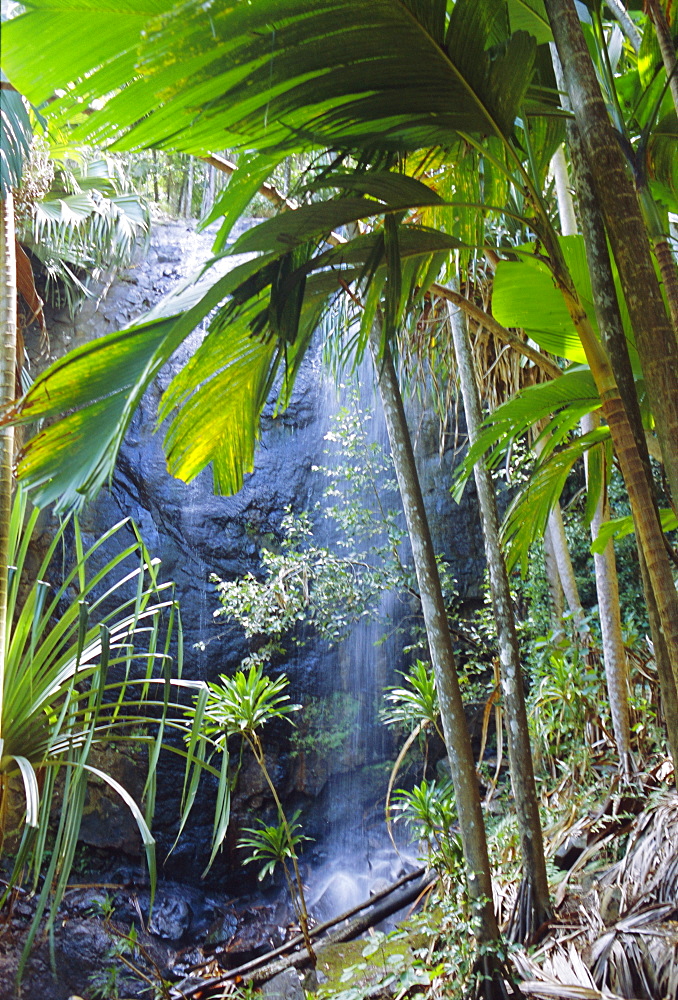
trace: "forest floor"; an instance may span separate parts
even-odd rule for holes
[[[622,795],[613,793],[577,819],[571,814],[551,830],[548,851],[554,873],[554,920],[530,948],[511,948],[510,957],[524,996],[545,1000],[664,1000],[678,996],[678,794],[668,783],[672,776],[667,765],[647,777],[645,786]],[[240,991],[214,953],[209,966],[199,948],[190,949],[149,930],[148,921],[134,920],[133,940],[129,940],[130,923],[106,909],[107,893],[99,885],[74,889],[66,896],[51,938],[39,937],[26,967],[20,993],[15,981],[17,964],[34,906],[29,896],[17,895],[5,909],[0,934],[0,1000],[16,1000],[19,996],[44,1000],[109,1000],[192,996],[210,1000]],[[323,999],[366,1000],[370,997],[457,996],[460,955],[471,953],[468,942],[454,940],[454,921],[432,892],[422,915],[403,922],[394,933],[372,932],[359,940],[319,948],[318,979],[303,984],[316,988]],[[202,955],[206,988],[194,979],[188,994],[175,988],[191,956],[198,961]],[[515,881],[498,882],[497,910],[506,916],[515,892]],[[217,989],[213,979],[222,967],[223,982]]]

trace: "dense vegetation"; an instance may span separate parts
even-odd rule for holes
[[[17,583],[8,575],[11,515],[13,426],[50,420],[21,450],[15,472],[35,503],[73,511],[108,482],[122,438],[147,387],[197,324],[208,324],[202,345],[163,393],[159,417],[169,419],[164,446],[171,473],[188,482],[210,465],[215,492],[236,492],[252,465],[262,409],[275,390],[284,408],[311,339],[320,328],[332,363],[346,369],[371,353],[416,574],[408,584],[420,603],[438,704],[414,723],[439,728],[450,764],[469,915],[477,949],[470,964],[485,995],[509,995],[513,989],[494,900],[490,851],[446,602],[424,508],[403,400],[403,386],[427,385],[445,428],[458,386],[470,443],[455,489],[473,474],[479,498],[521,868],[508,934],[514,942],[534,943],[555,912],[542,834],[543,771],[587,775],[576,733],[599,724],[616,750],[619,796],[641,791],[646,754],[678,754],[678,599],[672,542],[678,493],[678,281],[675,242],[678,178],[678,80],[672,3],[556,0],[325,0],[253,0],[232,4],[138,0],[102,6],[85,0],[34,0],[4,26],[2,312],[5,330],[0,397],[5,412],[0,457],[0,657],[4,775],[20,772],[28,803],[23,857],[42,858],[44,819],[36,775],[54,756],[50,737],[30,741],[36,719],[14,734],[8,707],[25,674],[10,667],[34,647],[37,626],[26,619],[19,640],[8,639]],[[97,149],[76,172],[67,156],[54,189],[46,167],[33,167],[34,192],[22,214],[20,237],[62,284],[99,260],[95,237],[106,238],[120,258],[146,221],[133,192],[101,165],[115,152],[158,199],[157,163],[167,163],[167,199],[182,167],[178,209],[189,214],[198,206],[196,177],[205,176],[204,221],[219,224],[212,261],[199,278],[125,329],[79,348],[45,371],[19,399],[16,390],[16,275],[30,313],[40,314],[30,272],[14,263],[13,188],[19,189],[33,126],[71,146]],[[228,811],[228,736],[241,733],[259,760],[257,698],[276,696],[256,664],[220,689],[200,689],[191,721],[175,721],[187,738],[186,822],[202,766],[220,775],[214,849],[224,838]],[[639,692],[629,669],[640,654],[623,634],[615,546],[634,535],[660,697],[652,739],[638,725]],[[63,750],[81,797],[94,708],[106,707],[107,623],[100,628],[101,676],[90,681],[86,727],[79,723],[79,679],[89,622],[73,614],[69,626],[75,650],[48,711],[71,727]],[[543,540],[555,633],[539,654],[518,623],[510,573],[528,570]],[[580,601],[559,504],[579,476],[581,518],[592,540],[597,621]],[[440,790],[424,784],[409,806],[421,811],[458,890],[462,869],[440,840],[453,815]],[[311,955],[294,831],[280,807],[278,860],[291,859],[297,877],[290,886]],[[264,197],[278,210],[229,245],[229,235],[254,198]],[[519,478],[500,526],[493,473],[503,461]],[[330,558],[306,544],[287,555],[306,559],[319,590]],[[171,684],[165,673],[162,722],[151,741],[151,763],[160,751]],[[49,878],[68,869],[73,848],[66,846]],[[367,593],[392,582],[364,575]],[[561,627],[564,601],[570,610],[572,635]],[[600,669],[605,673],[606,709],[600,712]],[[420,667],[408,684],[432,685]],[[301,614],[310,601],[307,585],[297,595]],[[145,683],[153,673],[158,640],[154,639]],[[37,595],[33,622],[47,622]],[[214,169],[231,177],[218,191]],[[221,590],[237,615],[237,594]],[[165,670],[170,640],[156,659]],[[255,714],[238,723],[245,702]]]

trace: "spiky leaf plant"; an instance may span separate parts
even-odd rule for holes
[[[61,522],[33,579],[29,581],[29,543],[40,512],[27,513],[25,493],[17,491],[10,524],[9,612],[0,727],[0,835],[5,838],[12,814],[11,798],[25,803],[17,834],[21,835],[6,893],[23,881],[36,890],[44,877],[21,965],[21,971],[46,908],[53,922],[71,871],[90,775],[105,781],[132,812],[144,844],[153,890],[156,876],[154,839],[149,826],[155,797],[154,771],[168,726],[189,730],[189,724],[176,711],[172,718],[172,685],[191,685],[172,676],[173,670],[181,674],[182,648],[180,617],[172,583],[158,580],[158,561],[151,558],[133,523],[126,519],[111,527],[87,549],[77,518]],[[114,742],[148,745],[148,775],[145,791],[145,812],[122,785],[90,762],[90,751]],[[102,546],[120,541],[125,527],[131,530],[134,538],[107,560],[102,559]],[[59,803],[59,817],[55,830],[49,820]]]

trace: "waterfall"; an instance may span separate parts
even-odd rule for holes
[[[309,874],[309,902],[312,913],[319,921],[329,919],[349,909],[395,880],[404,872],[404,866],[414,862],[405,836],[399,836],[401,852],[396,852],[387,834],[385,818],[385,800],[390,760],[396,755],[392,735],[379,720],[385,687],[395,684],[398,668],[403,670],[402,637],[396,636],[396,627],[404,609],[393,591],[384,590],[378,603],[377,615],[363,618],[356,623],[337,651],[341,690],[347,697],[343,722],[346,728],[345,744],[341,752],[354,766],[336,774],[328,800],[329,821],[323,845],[324,858]],[[379,462],[388,454],[388,441],[380,402],[375,391],[371,359],[366,358],[357,371],[357,390],[345,389],[328,416],[330,422],[341,404],[352,406],[363,415],[368,450],[376,445]],[[401,505],[397,496],[385,497],[383,473],[376,485],[385,506]],[[361,496],[359,502],[375,507],[376,496]],[[330,454],[325,461],[331,465],[333,458]]]
[[[173,479],[166,471],[161,434],[153,434],[157,403],[173,372],[162,372],[124,441],[111,492],[104,492],[88,513],[88,530],[95,534],[126,514],[135,518],[153,553],[161,559],[164,578],[175,580],[184,623],[185,677],[214,680],[222,673],[233,674],[249,650],[241,630],[214,620],[213,613],[219,606],[209,574],[230,580],[260,571],[260,549],[279,536],[286,507],[313,512],[323,493],[323,477],[311,469],[326,462],[324,437],[342,400],[332,380],[323,375],[318,344],[303,363],[289,409],[278,415],[267,406],[254,470],[235,497],[213,497],[209,470],[188,485]],[[315,839],[302,856],[311,900],[324,915],[361,898],[381,880],[395,877],[402,862],[387,841],[382,802],[395,749],[376,717],[384,685],[398,681],[395,671],[403,668],[396,638],[377,644],[389,625],[366,620],[357,625],[344,643],[333,648],[309,633],[305,646],[289,650],[284,662],[275,667],[289,673],[293,700],[324,706],[341,747],[331,746],[313,776],[282,741],[271,748],[280,758],[277,770],[290,813],[300,805],[305,829]],[[64,333],[76,341],[117,329],[168,292],[211,255],[211,233],[196,234],[184,221],[154,227],[148,257],[120,277],[96,314],[83,309],[74,327],[64,323]],[[483,579],[473,549],[482,550],[463,507],[458,515],[444,487],[439,489],[440,463],[434,448],[424,456],[424,469],[439,524],[437,546],[460,565],[470,581]],[[190,882],[197,878],[209,855],[212,817],[208,798],[203,806],[196,804],[191,821],[164,868],[167,876]],[[174,760],[162,765],[155,828],[161,858],[174,842],[181,782]],[[370,439],[384,444],[385,435],[371,367],[359,372],[361,407],[370,414]],[[211,877],[236,895],[243,888],[239,854],[230,848],[219,857]],[[241,784],[233,802],[234,824],[247,825],[267,801]],[[177,353],[169,368],[177,370],[203,336],[198,330]],[[401,611],[393,594],[383,595],[382,620],[397,618]],[[319,517],[319,544],[329,544],[333,531]],[[55,352],[58,348],[59,326],[53,323]]]

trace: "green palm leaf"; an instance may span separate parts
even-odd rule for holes
[[[524,389],[494,411],[483,423],[481,433],[456,471],[453,495],[460,500],[466,482],[472,474],[474,465],[487,453],[486,462],[489,468],[496,467],[516,440],[520,439],[534,426],[544,421],[548,421],[541,434],[546,456],[557,446],[564,442],[583,415],[601,406],[592,375],[588,368],[573,367],[557,379]]]
[[[523,576],[527,573],[531,548],[537,540],[543,537],[549,514],[559,499],[572,468],[589,448],[609,440],[609,430],[606,425],[576,439],[565,448],[555,452],[544,462],[539,465],[526,485],[514,499],[507,510],[501,533],[507,549],[507,566],[510,570],[519,562]]]
[[[20,184],[22,175],[24,160],[29,154],[32,137],[32,130],[27,110],[24,104],[21,94],[3,87],[0,91],[0,198],[5,199],[8,191]],[[5,81],[4,72],[1,79]]]
[[[216,0],[207,7],[194,1],[172,6],[159,0],[128,0],[96,7],[90,0],[34,0],[28,13],[8,24],[2,55],[11,79],[34,101],[46,100],[55,86],[75,85],[48,108],[59,121],[73,120],[82,110],[82,103],[113,96],[76,129],[76,138],[98,144],[115,141],[120,149],[162,145],[195,153],[240,145],[265,150],[332,143],[350,147],[370,145],[399,149],[451,144],[456,132],[509,135],[531,80],[536,43],[525,31],[507,37],[506,7],[502,0],[489,4],[458,0],[448,13],[440,0],[375,0],[362,5],[349,0],[253,0],[245,5]],[[26,41],[44,54],[38,71],[26,57]]]

